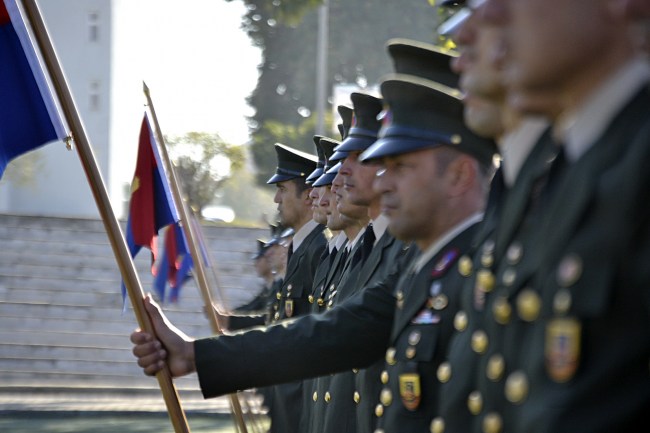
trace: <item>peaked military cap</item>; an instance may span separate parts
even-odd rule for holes
[[[381,84],[381,91],[388,108],[388,114],[378,140],[361,155],[361,160],[365,162],[380,158],[441,146],[448,146],[473,156],[483,165],[491,165],[493,157],[497,151],[495,143],[491,140],[477,136],[465,126],[463,119],[463,105],[459,91],[431,81],[407,75],[392,74],[386,77]]]
[[[257,239],[257,250],[255,254],[253,254],[251,258],[254,260],[256,260],[262,257],[270,245],[266,245],[268,241],[265,241],[261,239]]]
[[[320,140],[324,137],[321,135],[314,135],[313,139],[316,149],[318,157],[316,169],[312,171],[306,179],[306,183],[311,183],[320,177],[324,173],[323,168],[326,162],[324,153],[320,144]]]
[[[276,172],[267,182],[267,185],[298,178],[305,178],[316,169],[317,163],[317,158],[310,154],[303,152],[280,143],[276,143],[275,148],[278,162]]]
[[[392,60],[395,73],[411,75],[431,80],[454,88],[458,88],[459,76],[451,69],[451,60],[459,55],[452,51],[427,43],[406,39],[399,38],[389,40],[387,44],[387,49]]]
[[[335,165],[335,161],[331,161],[331,157],[334,153],[334,149],[342,143],[338,141],[327,137],[322,137],[320,143],[321,147],[322,147],[325,154],[326,159],[326,163],[323,169],[323,173],[317,180],[313,182],[312,186],[317,187],[330,185],[338,172],[338,170],[332,174],[331,169]]]
[[[280,244],[286,237],[293,234],[293,229],[287,228],[278,223],[277,225],[270,224],[271,234],[271,239],[265,243],[266,248],[276,244]]]
[[[352,123],[348,135],[336,149],[331,159],[335,162],[345,158],[350,151],[362,151],[366,149],[377,140],[378,133],[381,127],[381,121],[377,118],[383,109],[383,103],[381,99],[365,93],[353,92],[350,96],[353,106],[353,116]]]
[[[346,138],[350,129],[352,121],[353,115],[353,109],[347,106],[343,105],[339,105],[337,108],[338,113],[342,120],[342,123],[338,125],[342,140]]]

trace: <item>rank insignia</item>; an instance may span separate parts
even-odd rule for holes
[[[458,257],[460,253],[458,249],[454,248],[445,252],[438,262],[436,264],[432,272],[432,277],[437,278],[441,277],[450,267],[455,261]]]
[[[294,303],[292,299],[287,299],[285,302],[285,316],[289,318],[293,316],[294,308],[293,310],[294,304]]]
[[[420,378],[419,374],[413,373],[406,373],[399,376],[399,389],[402,402],[405,408],[410,411],[415,411],[419,406],[421,399]]]
[[[546,327],[545,356],[547,375],[556,382],[562,383],[571,379],[575,373],[577,368],[580,355],[580,345],[581,325],[579,321],[574,318],[566,317],[559,317],[551,320]]]

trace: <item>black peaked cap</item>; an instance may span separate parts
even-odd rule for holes
[[[454,72],[451,67],[451,60],[459,55],[452,51],[426,43],[407,39],[399,38],[389,40],[387,44],[387,49],[392,60],[395,73],[411,75],[431,80],[445,85],[449,87],[457,88],[459,81],[459,75]]]
[[[276,143],[275,147],[277,158],[277,164],[276,173],[267,181],[267,185],[298,178],[305,178],[316,169],[317,163],[317,158],[313,155],[303,152],[280,143]]]
[[[312,185],[315,187],[326,186],[331,184],[338,171],[332,172],[332,168],[336,165],[336,162],[331,160],[332,155],[335,153],[334,149],[342,143],[338,141],[327,137],[322,137],[321,140],[321,147],[322,147],[326,157],[326,163],[323,169],[323,173],[318,179],[314,181]]]
[[[446,145],[473,156],[483,165],[491,165],[493,156],[498,152],[494,141],[477,136],[465,126],[463,119],[463,105],[459,91],[428,80],[406,75],[393,74],[386,77],[381,84],[381,91],[389,110],[385,124],[376,143],[365,151],[361,156],[361,161],[366,162],[380,158]]]
[[[346,138],[349,132],[351,126],[353,115],[353,109],[347,106],[343,105],[339,105],[337,108],[340,118],[341,116],[342,123],[338,125],[342,140]]]
[[[379,98],[365,93],[353,92],[350,96],[353,106],[354,114],[352,124],[348,135],[336,149],[332,159],[334,161],[338,161],[345,158],[350,151],[363,151],[376,141],[381,126],[381,122],[378,118],[383,109],[383,101]]]

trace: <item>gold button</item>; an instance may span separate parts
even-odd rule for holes
[[[520,262],[523,255],[523,245],[519,242],[515,242],[509,246],[506,255],[507,260],[509,264],[514,265]]]
[[[503,423],[501,416],[497,413],[491,412],[486,415],[483,420],[482,424],[483,432],[486,433],[499,433],[502,431]]]
[[[495,241],[491,239],[489,239],[485,241],[483,245],[483,252],[486,253],[490,252],[494,252],[495,248]]]
[[[355,391],[353,395],[353,398],[354,402],[358,404],[360,402],[361,396],[360,398],[360,393],[357,391]]]
[[[352,371],[355,375],[356,374],[359,372],[359,369],[355,368],[353,368]]]
[[[492,291],[495,285],[495,279],[494,274],[490,271],[485,269],[481,269],[477,274],[476,283],[481,291],[486,292],[486,293]]]
[[[480,413],[482,409],[483,405],[483,401],[482,396],[479,391],[474,391],[469,394],[467,402],[468,408],[472,414],[476,415]]]
[[[386,388],[385,388],[381,391],[380,398],[380,402],[381,402],[383,406],[390,406],[392,402],[392,393],[390,389]]]
[[[582,260],[577,254],[567,254],[561,261],[558,267],[557,274],[557,282],[562,287],[569,287],[576,283],[581,278],[583,267]]]
[[[512,403],[518,404],[524,401],[528,394],[529,386],[528,378],[524,372],[520,371],[515,371],[508,376],[505,383],[505,394],[507,399]]]
[[[418,344],[421,338],[421,332],[416,330],[414,331],[413,331],[409,334],[408,341],[409,344],[414,346]]]
[[[389,375],[387,371],[385,370],[383,371],[382,371],[380,375],[380,379],[382,384],[387,384],[389,380]]]
[[[466,255],[463,255],[459,260],[458,264],[458,268],[459,272],[462,276],[467,277],[471,275],[473,266],[472,261],[470,257]]]
[[[291,285],[293,284],[288,284],[287,289],[287,291],[291,291],[293,286]]]
[[[324,304],[324,300],[323,298],[319,298],[317,301],[318,306],[322,307]]]
[[[399,290],[396,295],[398,301],[400,301],[404,299],[404,295],[402,291],[400,290]]]
[[[276,294],[276,298],[277,300],[281,300],[282,296],[281,292],[277,292]]]
[[[325,402],[330,402],[331,398],[331,393],[330,395],[329,391],[325,393],[324,398]]]
[[[378,417],[382,417],[384,412],[384,407],[380,404],[378,404],[375,408],[375,415]]]
[[[467,328],[468,322],[468,317],[466,313],[462,310],[457,312],[454,318],[454,327],[458,332],[463,331]]]
[[[481,330],[477,330],[472,334],[471,345],[472,349],[479,354],[483,354],[487,350],[488,342],[488,338],[485,332]]]
[[[443,419],[440,417],[436,417],[431,421],[430,428],[430,432],[433,433],[443,433],[445,428],[445,424]]]
[[[511,268],[507,268],[503,273],[502,276],[502,280],[503,284],[507,287],[511,286],[514,282],[516,278],[516,273],[515,269]]]
[[[503,325],[509,323],[511,316],[512,312],[512,308],[509,303],[506,297],[500,296],[494,301],[492,308],[493,314],[496,322]]]
[[[415,347],[411,347],[413,346],[407,348],[405,354],[408,359],[412,359],[414,358],[416,354],[416,350]]]
[[[494,257],[492,253],[490,252],[491,253],[486,253],[482,254],[481,259],[481,265],[487,268],[491,267],[494,263]]]
[[[314,392],[312,396],[312,399],[315,403],[318,399],[318,395],[317,391],[314,391]]]
[[[396,352],[395,348],[388,348],[386,352],[386,356],[385,358],[386,362],[390,365],[394,365],[396,361],[395,360],[395,356]]]
[[[313,304],[314,300],[314,296],[313,295],[309,295],[308,298],[308,302],[311,304]]]
[[[451,144],[455,145],[459,145],[462,141],[462,137],[458,134],[453,134],[450,138]]]
[[[572,300],[571,293],[566,289],[560,289],[554,296],[553,304],[553,308],[554,312],[558,315],[566,315],[569,311],[571,307]]]
[[[505,361],[502,355],[498,354],[493,354],[489,359],[487,364],[486,373],[487,377],[492,381],[496,381],[500,380],[502,376],[505,369]]]
[[[517,309],[520,318],[525,321],[531,322],[537,319],[541,308],[541,300],[538,294],[533,290],[529,288],[525,288],[518,296],[516,301]]]
[[[432,297],[428,302],[431,308],[438,311],[443,310],[448,304],[448,297],[444,294],[439,294],[439,295]]]
[[[445,383],[449,381],[450,380],[452,371],[451,366],[449,362],[444,362],[439,365],[436,373],[438,379],[441,383]]]
[[[274,320],[279,320],[280,315],[279,312],[276,312],[274,315]]]

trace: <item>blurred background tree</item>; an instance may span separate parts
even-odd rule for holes
[[[169,147],[170,157],[175,165],[177,173],[187,200],[192,209],[199,215],[204,208],[212,203],[225,181],[243,167],[245,160],[245,151],[243,147],[225,143],[218,134],[199,132],[190,132],[182,136],[165,137],[165,140]]]
[[[275,169],[274,142],[280,142],[315,154],[312,137],[315,133],[316,118],[316,61],[318,22],[318,8],[323,2],[315,0],[243,0],[248,10],[241,24],[255,44],[263,50],[263,60],[259,67],[260,75],[256,88],[247,100],[256,112],[249,120],[252,137],[251,154],[258,172],[256,177],[258,184],[263,185]],[[384,44],[391,38],[402,37],[433,43],[441,42],[435,30],[443,18],[439,10],[432,5],[433,0],[403,0],[391,2],[380,0],[329,0],[329,28],[327,88],[330,95],[335,84],[356,84],[362,89],[380,83],[380,77],[391,72],[392,66]],[[332,123],[338,123],[338,118],[332,120],[331,115],[325,131],[334,131]],[[328,100],[327,112],[333,113],[332,100]],[[337,133],[332,132],[333,138],[339,138]]]

